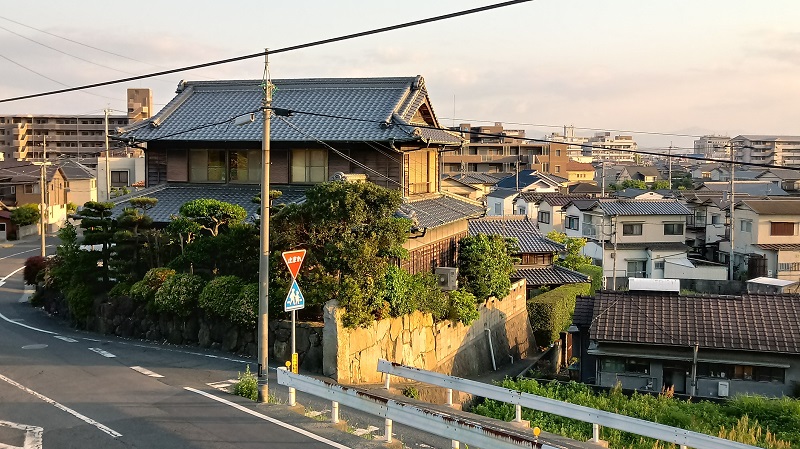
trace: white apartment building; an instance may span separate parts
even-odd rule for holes
[[[755,135],[740,135],[730,140],[735,152],[734,156],[737,161],[781,165],[789,167],[800,167],[800,136]]]
[[[719,159],[730,159],[730,144],[731,138],[727,136],[707,135],[697,140],[694,141],[694,153],[704,155],[705,157]]]
[[[589,139],[588,137],[575,136],[575,127],[571,125],[563,127],[563,134],[559,133],[552,133],[545,138],[552,142],[559,142],[567,144],[567,155],[570,159],[585,162],[583,159],[588,155],[584,155],[585,146]]]
[[[635,153],[631,152],[637,150],[638,146],[631,136],[623,135],[612,136],[611,132],[599,132],[587,140],[586,145],[591,146],[591,148],[584,147],[584,155],[591,155],[594,161],[635,162]]]

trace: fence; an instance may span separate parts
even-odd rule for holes
[[[392,363],[382,359],[378,363],[378,371],[385,374],[385,388],[389,388],[391,375],[418,381],[448,389],[448,405],[452,405],[452,390],[464,392],[477,396],[516,405],[515,421],[521,421],[521,408],[524,407],[594,424],[592,441],[600,441],[600,425],[666,442],[677,444],[684,448],[689,447],[700,449],[753,449],[753,446],[678,428],[582,406],[469,380]]]
[[[392,433],[393,421],[451,440],[453,448],[459,448],[461,442],[471,447],[499,449],[518,449],[522,448],[553,449],[557,448],[538,442],[535,437],[511,432],[495,427],[481,424],[452,415],[421,408],[370,394],[363,391],[293,373],[282,367],[277,370],[277,380],[279,384],[332,401],[331,420],[334,424],[339,422],[339,404],[384,418],[386,442],[392,442]]]

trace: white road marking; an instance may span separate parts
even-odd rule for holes
[[[34,292],[35,294],[35,290],[24,289],[22,294],[20,298],[18,300],[19,303],[26,303],[30,301],[30,297]]]
[[[43,428],[36,426],[27,425],[0,420],[0,427],[8,427],[25,432],[25,439],[22,447],[8,445],[0,443],[0,449],[42,449],[42,442]]]
[[[165,376],[156,373],[145,368],[138,366],[132,366],[131,369],[138,372],[153,378],[162,378]]]
[[[0,314],[0,319],[2,319],[10,323],[18,325],[32,330],[52,335],[56,333],[54,332],[48,331],[46,330],[40,329],[24,324],[15,321],[8,318],[1,313]]]
[[[235,379],[228,379],[230,380],[208,383],[207,385],[218,390],[228,393],[230,393],[229,387],[236,384],[239,381]]]
[[[95,348],[91,347],[93,348],[88,348],[89,350],[99,354],[107,358],[115,358],[116,356],[100,348]]]
[[[85,422],[97,428],[103,432],[115,438],[122,436],[123,435],[98,422],[47,397],[28,388],[5,376],[0,373],[0,379],[38,398],[47,403],[52,405],[61,410],[68,413]]]
[[[329,445],[338,449],[351,449],[351,448],[317,435],[305,430],[252,410],[245,407],[222,398],[217,397],[209,393],[205,392],[189,387],[183,387],[187,390],[204,396],[224,404],[261,419],[267,421],[315,440]]]
[[[6,283],[5,281],[10,277],[20,271],[24,269],[24,266],[19,268],[2,278],[0,278],[0,286],[4,285]]]
[[[19,255],[34,251],[40,250],[42,248],[39,246],[35,247],[37,248],[32,248],[32,249],[13,254],[7,256],[1,257],[0,256],[0,260],[1,260],[13,257]],[[47,245],[44,247],[49,248],[47,247],[52,247],[55,245]]]
[[[79,341],[68,337],[67,337],[59,335],[54,335],[54,338],[59,339],[63,341],[71,343],[75,343]]]
[[[101,340],[97,339],[88,338],[84,337],[80,337],[84,340],[95,342],[102,342]]]
[[[248,364],[254,362],[251,360],[249,361],[245,360],[232,358],[210,354],[206,354],[194,352],[160,347],[151,345],[135,344],[123,342],[117,342],[120,344],[132,346],[142,348],[163,351],[176,352],[184,354],[192,355],[210,358],[217,359],[239,363],[244,363]],[[269,368],[274,370],[277,368]]]

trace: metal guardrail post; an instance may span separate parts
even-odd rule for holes
[[[460,442],[456,440],[451,440],[451,449],[460,449]]]
[[[386,442],[391,444],[392,440],[392,431],[393,423],[391,419],[387,418],[385,420],[385,428]]]
[[[289,397],[288,402],[289,406],[294,407],[296,404],[296,390],[293,388],[289,388]]]
[[[522,420],[522,409],[521,405],[517,404],[516,406],[515,404],[515,417],[514,421],[517,422],[521,422]]]
[[[593,434],[592,438],[592,442],[599,442],[600,440],[600,427],[598,424],[594,423],[592,425],[592,434]]]
[[[387,390],[389,390],[390,386],[390,382],[391,374],[385,373],[384,374],[385,378],[384,379],[384,388]]]
[[[335,424],[339,423],[339,403],[336,401],[332,401],[331,420],[331,422]]]
[[[446,405],[448,406],[452,406],[453,404],[453,390],[449,388],[448,387],[446,394]]]

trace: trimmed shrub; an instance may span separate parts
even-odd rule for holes
[[[23,274],[23,278],[26,284],[31,285],[36,285],[38,279],[39,273],[46,268],[48,262],[47,258],[40,256],[32,256],[25,260]]]
[[[560,338],[560,333],[568,327],[571,322],[574,311],[577,295],[588,295],[592,286],[587,283],[582,284],[569,284],[561,286],[527,300],[527,305],[530,321],[538,344],[549,344]]]
[[[129,296],[132,285],[126,282],[119,282],[109,291],[108,295],[110,298],[114,298],[124,296]]]
[[[87,284],[77,284],[65,290],[65,294],[70,314],[73,320],[77,324],[83,324],[89,317],[93,316],[93,311],[94,302],[91,289]]]
[[[597,291],[602,289],[602,281],[603,271],[602,267],[594,265],[585,264],[578,267],[576,271],[591,277],[591,291],[589,294],[593,294]]]
[[[477,307],[476,299],[474,295],[464,290],[456,290],[449,293],[450,304],[449,311],[449,317],[451,320],[460,322],[468,326],[472,324],[480,316]]]
[[[258,295],[259,287],[258,283],[247,284],[242,287],[238,296],[232,304],[230,310],[230,318],[235,323],[246,328],[255,328],[257,324],[259,301]]]
[[[430,272],[426,271],[415,274],[411,276],[411,288],[410,292],[411,298],[416,299],[416,305],[415,310],[419,310],[427,313],[431,313],[434,321],[442,321],[448,317],[450,306],[448,295],[439,288],[436,276]]]
[[[18,226],[27,226],[36,223],[40,220],[41,216],[39,209],[39,205],[30,203],[22,205],[11,211],[10,217],[12,222]]]
[[[157,310],[163,312],[169,312],[181,316],[188,316],[196,307],[197,299],[204,287],[204,281],[200,276],[180,273],[168,278],[158,290],[155,295],[154,303]]]
[[[232,306],[239,296],[244,284],[241,278],[234,276],[219,276],[210,281],[203,289],[199,297],[199,303],[200,307],[217,315],[224,318],[229,318],[231,315]]]
[[[512,249],[516,244],[514,240],[508,240],[498,235],[491,235],[479,234],[460,239],[458,255],[459,281],[465,290],[473,294],[479,302],[483,302],[493,296],[499,299],[506,297],[510,291],[511,285],[510,276],[514,270],[513,265],[514,261],[511,255]]]
[[[135,283],[130,287],[129,294],[133,300],[144,302],[152,302],[155,298],[156,293],[163,284],[170,278],[176,274],[175,270],[168,268],[153,268],[148,271],[142,280]]]

